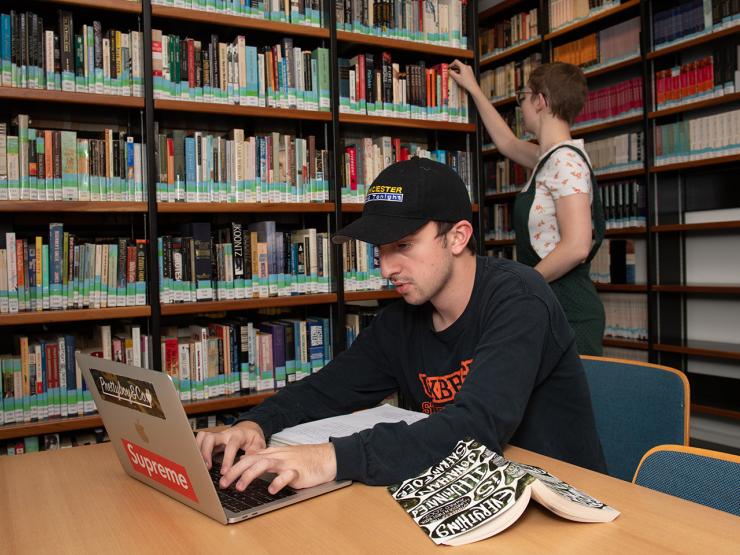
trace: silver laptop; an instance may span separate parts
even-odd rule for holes
[[[311,488],[296,490],[287,487],[273,496],[266,491],[274,475],[266,474],[256,480],[243,492],[238,492],[233,486],[224,490],[218,486],[220,463],[215,458],[212,470],[208,470],[198,448],[178,394],[169,376],[164,373],[139,368],[78,353],[76,358],[122,466],[130,476],[195,509],[224,524],[238,522],[349,485],[350,481],[332,482]]]

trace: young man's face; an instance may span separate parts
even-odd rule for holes
[[[420,305],[435,298],[443,290],[451,275],[453,256],[444,237],[438,237],[438,225],[434,222],[429,222],[416,232],[397,241],[379,247],[381,272],[383,277],[391,280],[397,291],[409,304]]]

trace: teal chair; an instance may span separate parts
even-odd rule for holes
[[[736,515],[740,517],[740,456],[704,449],[679,445],[663,445],[652,448],[644,455],[635,474],[633,482],[639,485]]]
[[[608,474],[631,482],[642,456],[653,447],[664,444],[677,444],[688,445],[689,417],[689,384],[684,374],[669,367],[627,360],[599,357],[581,356],[590,390],[597,429],[604,453]]]

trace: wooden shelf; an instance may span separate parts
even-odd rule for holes
[[[409,40],[395,39],[345,31],[337,31],[337,41],[342,43],[353,44],[360,44],[375,47],[398,50],[403,50],[452,58],[473,59],[475,54],[472,50],[431,44]]]
[[[23,312],[12,314],[0,314],[0,327],[8,326],[85,321],[149,317],[151,313],[150,306],[134,306],[130,307],[63,310],[53,310],[30,312]]]
[[[386,117],[355,114],[339,113],[339,123],[352,124],[371,125],[410,128],[429,130],[435,130],[461,132],[466,132],[470,133],[475,132],[476,128],[475,124],[471,123],[461,123],[427,120]]]
[[[647,293],[648,289],[648,286],[643,284],[613,284],[595,283],[596,291],[605,292],[613,292],[636,293]]]
[[[657,110],[648,113],[648,118],[653,119],[694,110],[736,102],[740,100],[740,92],[728,94],[718,97],[693,102],[677,106]]]
[[[605,237],[620,236],[625,236],[642,235],[648,232],[646,227],[629,227],[627,228],[610,229],[605,231]]]
[[[670,164],[659,166],[653,166],[649,169],[650,173],[659,173],[673,171],[677,171],[696,168],[734,163],[740,161],[740,155],[735,155],[721,156],[713,158]]]
[[[489,57],[487,57],[480,62],[480,69],[482,70],[488,66],[527,50],[541,44],[543,41],[542,37],[537,37],[528,41],[509,48]]]
[[[331,121],[331,112],[325,111],[311,111],[303,110],[248,106],[187,101],[156,99],[154,103],[155,110],[176,111],[195,113],[227,115],[242,117],[252,117],[322,121]]]
[[[663,48],[656,51],[649,52],[646,56],[647,59],[653,59],[671,54],[702,44],[720,39],[740,32],[740,26],[736,25],[735,26],[715,32],[711,32],[704,35]]]
[[[654,285],[650,288],[654,291],[668,293],[706,294],[727,295],[740,295],[740,286],[736,285],[731,286],[727,285]]]
[[[624,339],[610,338],[605,337],[602,341],[603,346],[622,348],[647,351],[648,349],[648,343],[645,341],[628,340]]]
[[[483,245],[487,247],[494,246],[510,246],[515,245],[516,241],[515,239],[506,239],[502,240],[486,240]]]
[[[734,360],[740,360],[740,344],[735,344],[706,341],[688,341],[686,346],[665,344],[654,344],[652,347],[654,351],[670,352],[700,357],[716,358]]]
[[[237,300],[199,302],[193,303],[183,303],[161,304],[161,315],[167,316],[216,312],[251,310],[266,308],[276,308],[336,303],[338,296],[334,293],[325,293],[321,294],[313,294]]]
[[[642,56],[639,54],[633,57],[606,65],[592,70],[584,69],[584,76],[588,79],[603,75],[615,71],[638,64],[642,61]]]
[[[109,107],[124,108],[144,109],[144,99],[140,97],[84,93],[57,91],[50,91],[39,89],[0,87],[0,100],[6,100],[44,102],[64,104],[96,105]]]
[[[571,137],[577,137],[596,132],[608,129],[632,124],[642,122],[644,116],[640,115],[635,115],[603,123],[600,123],[579,128],[572,130]]]
[[[56,212],[77,213],[106,213],[113,212],[120,213],[124,212],[129,213],[143,213],[147,211],[147,204],[144,202],[97,202],[75,201],[35,201],[0,201],[0,212],[12,212],[35,213]]]
[[[514,104],[516,103],[516,99],[515,95],[510,97],[501,99],[490,103],[496,108],[506,106],[510,104]]]
[[[545,35],[545,40],[549,40],[561,36],[590,25],[593,23],[619,13],[633,8],[634,7],[639,6],[640,0],[628,0],[628,1],[616,6],[604,10],[592,16],[563,27]]]
[[[27,423],[17,423],[0,426],[0,440],[5,440],[30,436],[84,430],[103,426],[101,418],[97,414],[88,416],[53,419]],[[244,408],[257,405],[267,398],[274,395],[275,391],[267,391],[254,394],[244,395],[237,395],[183,403],[186,414],[193,415],[222,410],[228,410]]]
[[[618,180],[644,175],[646,170],[643,168],[641,169],[636,169],[620,171],[612,172],[601,174],[597,174],[596,177],[598,181],[607,180]]]
[[[216,25],[289,35],[304,36],[325,39],[330,37],[329,29],[267,20],[193,9],[171,7],[158,5],[152,5],[152,16],[154,17],[202,23],[207,19],[208,25]]]
[[[190,202],[157,202],[157,209],[158,213],[333,213],[335,209],[335,204],[331,202],[321,203],[242,203]]]
[[[486,202],[491,201],[504,201],[516,198],[520,191],[508,191],[510,192],[494,193],[488,194],[484,197]]]
[[[479,12],[477,18],[480,21],[502,12],[518,6],[519,4],[523,4],[523,0],[502,0],[482,12]]]
[[[98,9],[105,10],[128,13],[142,13],[142,6],[140,1],[114,0],[55,0],[53,3],[71,6]]]
[[[667,224],[651,226],[650,230],[653,232],[700,232],[723,231],[728,231],[740,229],[740,221],[727,221],[723,222],[713,222],[690,224]]]
[[[343,213],[359,213],[363,212],[364,203],[343,203],[341,209]],[[472,203],[472,212],[476,214],[479,210],[479,203]]]
[[[740,411],[727,409],[692,403],[691,408],[692,413],[705,414],[727,418],[729,419],[740,420]]]
[[[345,302],[354,301],[381,300],[394,299],[400,299],[401,297],[399,293],[394,289],[385,289],[387,290],[367,291],[345,292],[344,298]]]

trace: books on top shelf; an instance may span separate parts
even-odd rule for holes
[[[272,21],[289,23],[314,27],[320,27],[324,25],[322,16],[323,12],[323,0],[293,0],[289,3],[278,0],[235,0],[216,2],[201,0],[152,0],[152,4],[156,5],[206,11],[213,13],[241,16]]]
[[[48,310],[91,309],[146,305],[146,239],[131,240],[127,238],[86,240],[64,231],[62,223],[50,223],[48,238],[39,235],[22,239],[14,232],[0,233],[0,314]]]
[[[467,48],[467,0],[427,0],[418,3],[401,0],[336,0],[334,4],[336,14],[337,30],[401,40],[406,40],[456,48]]]
[[[541,65],[541,53],[535,53],[523,59],[498,66],[494,69],[481,72],[480,81],[481,89],[491,102],[494,102],[508,98],[513,97],[517,91],[525,87],[528,83],[530,74],[537,66]]]
[[[331,261],[328,232],[319,232],[314,228],[277,231],[274,220],[247,224],[233,222],[212,232],[210,222],[184,223],[179,236],[166,235],[158,238],[158,253],[160,280],[160,302],[164,304],[203,301],[230,300],[325,293],[330,291]]]
[[[99,20],[75,27],[74,16],[72,11],[58,10],[58,20],[52,22],[33,12],[18,12],[0,13],[0,83],[5,87],[127,96],[143,96],[143,37],[140,31],[133,30],[103,29]]]
[[[152,29],[152,65],[155,98],[160,99],[316,111],[330,111],[330,83],[329,50],[322,47],[309,50],[293,45],[293,38],[287,37],[273,45],[248,45],[245,35],[239,35],[230,42],[221,42],[217,34],[211,34],[208,41],[164,33],[159,29]]]
[[[549,27],[552,32],[578,21],[586,19],[595,15],[607,9],[620,5],[620,0],[549,0]]]
[[[539,37],[538,26],[538,8],[533,8],[528,11],[518,13],[506,19],[496,21],[491,29],[484,28],[479,31],[479,50],[482,63],[489,58],[504,52],[509,49],[522,45]]]
[[[510,461],[488,449],[478,441],[469,438],[459,442],[447,457],[418,475],[388,488],[393,497],[435,544],[462,545],[485,539],[501,532],[516,522],[526,508],[531,498],[557,515],[570,520],[589,523],[610,522],[619,516],[620,512],[555,477],[542,468]]]
[[[407,141],[397,137],[385,136],[368,137],[364,136],[350,137],[346,136],[342,138],[344,146],[344,161],[341,178],[341,197],[343,203],[364,203],[366,190],[381,171],[394,163],[406,160],[413,156],[427,158],[446,164],[454,169],[465,183],[472,202],[474,198],[472,188],[472,172],[471,168],[472,158],[468,152],[442,149],[430,150],[426,142]]]
[[[278,389],[318,371],[332,359],[331,335],[327,318],[285,318],[255,321],[240,317],[219,322],[211,321],[197,322],[189,326],[163,326],[161,347],[163,369],[172,379],[182,401],[204,400],[226,395],[254,393]]]
[[[740,7],[737,3],[724,0],[684,0],[674,3],[670,8],[654,12],[653,18],[653,47],[655,51],[704,35],[740,24]]]
[[[304,138],[276,132],[247,136],[243,129],[235,129],[224,135],[198,131],[175,130],[162,132],[155,130],[157,140],[155,151],[158,180],[157,201],[164,202],[291,203],[324,202],[329,200],[329,182],[327,172],[329,156],[328,151],[317,147],[316,137],[312,134]]]
[[[679,122],[659,125],[655,125],[655,166],[686,162],[740,154],[740,109],[734,109],[705,116],[689,117]]]
[[[115,201],[142,202],[146,200],[146,151],[141,142],[124,130],[104,129],[102,133],[68,130],[37,129],[31,126],[32,122],[27,114],[18,114],[12,121],[13,135],[9,135],[7,123],[0,122],[0,200],[79,201]]]
[[[468,122],[468,96],[449,74],[449,64],[443,63],[428,67],[423,59],[416,64],[408,63],[404,65],[393,62],[393,55],[387,51],[380,53],[362,53],[350,58],[338,57],[340,113],[463,123]]]
[[[553,48],[553,60],[577,65],[587,70],[593,70],[613,64],[619,61],[635,57],[640,55],[640,18],[636,17],[626,21]]]
[[[585,148],[590,159],[595,174],[599,175],[635,169],[642,169],[644,165],[644,143],[642,131],[636,131],[602,139],[585,142]]]
[[[626,118],[632,115],[641,115],[643,106],[642,85],[642,77],[636,77],[616,84],[588,91],[586,102],[582,110],[576,118],[572,130],[587,126]]]

